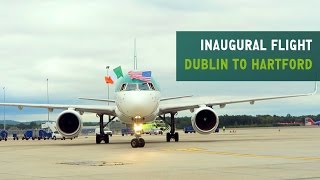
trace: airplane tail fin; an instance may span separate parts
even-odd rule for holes
[[[314,125],[315,123],[313,119],[308,117],[306,118],[305,119],[305,124],[308,125]]]

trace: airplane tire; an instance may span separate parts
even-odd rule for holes
[[[100,144],[101,143],[101,139],[100,135],[97,134],[96,137],[96,144]]]
[[[174,135],[175,142],[178,142],[179,140],[179,135],[177,131]]]
[[[167,133],[166,136],[166,141],[169,142],[170,142],[171,137],[170,133]]]
[[[139,147],[144,147],[145,145],[145,140],[143,138],[139,138]]]
[[[103,137],[105,143],[108,144],[109,142],[109,136],[108,135],[104,135],[104,139]]]
[[[136,148],[139,147],[139,140],[135,138],[131,140],[131,144],[132,148]]]

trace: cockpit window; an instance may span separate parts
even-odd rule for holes
[[[139,88],[139,90],[143,90],[141,91],[145,90],[149,90],[149,87],[147,83],[141,83],[143,84],[138,84]]]
[[[127,83],[126,90],[127,91],[132,91],[137,90],[137,84],[133,83],[129,83],[128,85]]]
[[[129,83],[127,84],[122,84],[120,90],[121,91],[144,91],[155,90],[155,88],[153,84],[151,83]]]

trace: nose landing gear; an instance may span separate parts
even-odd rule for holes
[[[145,146],[145,141],[142,137],[141,139],[142,124],[135,124],[137,123],[134,124],[135,138],[131,140],[131,144],[132,148],[143,147]]]
[[[136,138],[135,138],[131,140],[131,144],[132,148],[143,147],[145,146],[145,142],[143,138],[138,137]]]

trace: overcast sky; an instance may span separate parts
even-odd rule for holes
[[[125,73],[133,68],[133,40],[137,37],[138,69],[152,70],[152,75],[156,77],[161,86],[163,96],[189,95],[202,96],[215,96],[219,99],[224,98],[237,98],[309,92],[313,90],[313,82],[175,82],[176,47],[175,36],[177,30],[196,30],[203,31],[232,30],[299,30],[304,31],[319,30],[319,1],[295,1],[257,0],[253,1],[243,0],[233,1],[229,0],[219,1],[206,0],[198,1],[177,0],[173,1],[155,0],[118,1],[110,0],[84,0],[68,1],[64,0],[46,1],[0,1],[0,86],[6,86],[6,102],[46,103],[46,79],[49,78],[49,85],[50,103],[77,104],[85,104],[90,102],[78,100],[77,97],[86,97],[107,98],[107,87],[103,80],[106,73],[106,64],[112,68],[121,65]],[[257,103],[253,106],[248,104],[230,105],[223,109],[216,109],[218,114],[274,114],[283,115],[320,114],[320,95],[310,97]],[[7,118],[22,121],[38,119],[47,119],[46,110],[35,110],[25,109],[21,111],[7,107]],[[97,120],[96,116],[85,114],[84,120]],[[110,89],[110,98],[114,95],[113,85]],[[56,118],[57,110],[52,115],[52,120]],[[0,107],[0,120],[4,110]],[[179,115],[191,115],[191,113],[182,113]]]

